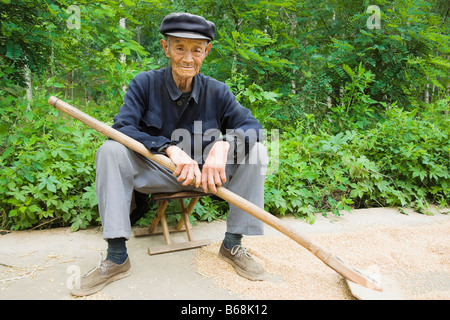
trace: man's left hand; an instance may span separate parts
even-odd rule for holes
[[[204,165],[202,169],[202,187],[205,192],[217,193],[216,185],[219,186],[226,182],[226,172],[225,172],[227,160],[227,156],[230,145],[227,141],[219,141],[214,144],[209,153]]]

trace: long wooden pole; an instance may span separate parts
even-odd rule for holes
[[[245,199],[241,197],[221,186],[218,186],[216,195],[226,201],[247,212],[295,241],[307,249],[328,266],[347,279],[357,284],[376,291],[382,291],[380,286],[364,276],[353,268],[348,266],[326,249],[311,240],[285,224],[279,219]],[[177,167],[169,158],[163,155],[153,154],[141,143],[90,116],[56,97],[53,96],[49,98],[48,103],[67,114],[80,121],[97,131],[114,140],[172,171]]]

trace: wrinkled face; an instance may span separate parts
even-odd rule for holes
[[[211,47],[211,43],[205,40],[180,38],[173,37],[169,36],[167,41],[163,39],[161,41],[161,45],[166,55],[170,60],[172,71],[174,78],[178,78],[178,80],[189,78],[192,78],[199,73],[203,61],[206,57]]]

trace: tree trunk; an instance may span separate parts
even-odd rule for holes
[[[32,92],[32,87],[31,72],[28,66],[26,64],[25,66],[25,78],[27,86],[26,91],[26,99],[28,100],[27,109],[27,110],[31,110]]]

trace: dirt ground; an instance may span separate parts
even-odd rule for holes
[[[424,226],[404,227],[375,227],[353,232],[318,234],[310,235],[311,239],[327,248],[350,266],[378,275],[379,278],[387,276],[396,280],[397,285],[386,290],[397,290],[395,298],[406,299],[450,299],[450,245],[449,240],[450,222]],[[267,280],[253,283],[243,286],[239,276],[234,274],[228,264],[217,258],[218,243],[202,248],[197,261],[201,273],[207,277],[211,277],[219,286],[239,294],[248,299],[326,299],[343,300],[354,299],[342,277],[327,266],[305,249],[286,237],[258,237],[246,239],[245,243],[256,260],[262,264],[268,273]]]
[[[203,248],[149,256],[146,251],[149,246],[160,245],[164,243],[163,236],[132,238],[126,243],[132,266],[132,276],[111,284],[98,293],[83,299],[98,300],[115,299],[176,300],[180,299],[211,300],[271,300],[306,299],[345,300],[354,299],[344,279],[301,246],[267,225],[264,236],[244,237],[244,244],[257,261],[266,268],[267,280],[254,282],[243,279],[234,272],[233,268],[217,257],[219,245],[226,229],[226,221],[216,221],[211,223],[198,223],[193,230],[196,239],[210,239],[212,244]],[[329,250],[350,266],[394,279],[397,284],[402,299],[424,300],[450,300],[450,209],[433,208],[434,215],[428,216],[409,211],[404,215],[394,208],[354,210],[339,217],[331,215],[319,216],[313,225],[292,217],[281,218],[284,222]],[[100,228],[71,232],[66,228],[47,230],[0,233],[0,299],[53,299],[57,300],[74,299],[69,292],[77,276],[91,270],[106,253],[106,242],[102,240]],[[180,233],[172,236],[174,242],[184,242],[185,235]]]

